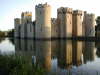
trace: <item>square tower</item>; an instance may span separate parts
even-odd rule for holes
[[[21,25],[22,23],[21,28],[21,38],[27,38],[28,33],[29,35],[28,30],[28,26],[29,28],[28,23],[31,23],[32,21],[32,12],[22,12],[21,17]]]
[[[59,34],[60,38],[63,38],[72,37],[72,12],[73,14],[72,8],[68,8],[62,7],[60,8],[58,8],[57,11],[57,18],[58,22],[57,20],[58,23],[56,24],[59,24],[59,28],[60,36]]]
[[[72,29],[73,37],[81,37],[83,32],[81,31],[83,31],[82,28],[83,27],[82,24],[82,11],[80,10],[77,10],[73,11],[73,24]]]
[[[84,27],[84,32],[86,37],[95,37],[95,15],[93,14],[89,14],[86,12],[84,12],[84,17],[83,21]]]
[[[24,24],[28,22],[32,22],[32,12],[22,12],[21,17],[21,23]]]

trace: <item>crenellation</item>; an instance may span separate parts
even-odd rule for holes
[[[81,17],[83,12],[80,10],[74,10],[73,13],[75,15],[81,15]]]
[[[73,9],[71,8],[66,7],[65,9],[66,13],[71,13],[72,14],[73,13]]]
[[[27,12],[29,11],[25,12],[22,12],[21,17],[21,23],[24,24],[27,22],[32,22],[32,12]]]
[[[58,11],[57,18],[59,21],[59,30],[60,34],[59,32],[59,37],[62,38],[72,37],[72,9],[70,8],[64,7],[60,7],[62,8],[58,8]],[[60,15],[59,13],[60,10]]]
[[[57,12],[60,13],[64,14],[69,13],[71,13],[72,15],[73,11],[72,8],[65,7],[61,7],[57,9]]]
[[[19,18],[15,18],[14,20],[14,24],[17,25],[17,24],[21,24],[21,19]]]
[[[34,7],[39,8],[52,7],[46,3],[44,4],[39,4]]]

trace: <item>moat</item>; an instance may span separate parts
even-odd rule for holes
[[[36,64],[44,69],[49,73],[47,74],[54,73],[54,75],[100,75],[100,44],[100,40],[99,42],[91,41],[83,41],[67,40],[54,40],[50,41],[46,40],[29,40],[19,39],[3,38],[5,39],[0,39],[0,50],[1,54],[9,54],[7,55],[15,54],[19,56],[25,56],[25,59],[27,59],[31,62],[32,60],[33,62],[31,63]],[[71,73],[71,74],[68,73],[72,72]]]

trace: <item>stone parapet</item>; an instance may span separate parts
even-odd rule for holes
[[[46,3],[44,4],[39,4],[34,7],[39,8],[52,7]]]
[[[73,13],[73,15],[82,15],[84,13],[80,10],[74,10]]]
[[[58,14],[61,13],[63,14],[70,13],[72,14],[73,12],[72,8],[65,7],[61,7],[57,9]]]

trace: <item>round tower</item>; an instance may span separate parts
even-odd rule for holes
[[[36,50],[37,63],[39,66],[47,71],[50,71],[51,69],[51,41],[39,40],[41,41],[36,41],[35,45],[36,43],[35,47],[36,45],[35,49],[36,47]]]
[[[36,39],[49,38],[51,38],[51,6],[46,3],[47,4],[42,4],[36,5],[35,10],[36,26],[35,25],[36,36],[35,34],[36,38]]]

